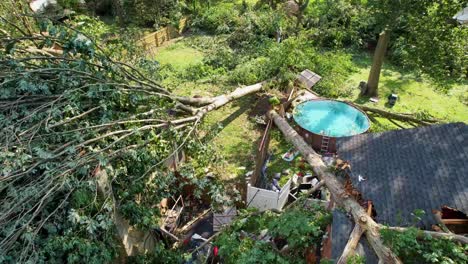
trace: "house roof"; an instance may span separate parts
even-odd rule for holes
[[[462,122],[409,129],[392,131],[381,133],[371,133],[337,139],[337,148],[339,156],[343,159],[350,161],[352,168],[352,177],[353,184],[362,194],[364,199],[372,200],[377,213],[376,221],[383,224],[402,226],[416,224],[423,229],[430,229],[432,224],[436,223],[432,213],[432,209],[439,209],[445,205],[452,207],[464,212],[468,212],[468,126]],[[412,213],[421,208],[425,213],[420,222],[415,223]],[[361,182],[357,181],[359,175],[367,179]]]

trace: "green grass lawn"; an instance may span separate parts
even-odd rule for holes
[[[186,46],[184,42],[179,41],[177,42],[157,49],[156,56],[155,54],[154,59],[163,65],[171,65],[174,69],[178,70],[182,70],[187,68],[189,66],[201,62],[203,59],[204,54],[200,51],[191,47]]]
[[[446,93],[434,83],[428,80],[410,73],[404,72],[385,62],[381,73],[379,85],[379,103],[374,103],[370,102],[368,97],[359,97],[359,92],[358,85],[361,80],[367,81],[371,63],[371,58],[367,55],[361,55],[356,59],[356,64],[359,68],[358,72],[351,75],[347,83],[348,87],[343,87],[344,89],[354,88],[351,95],[341,99],[351,101],[371,107],[378,108],[391,112],[404,113],[418,113],[425,112],[436,118],[446,122],[463,122],[468,123],[468,106],[462,102],[468,95],[468,84],[459,84],[454,86]],[[391,108],[386,104],[387,100],[387,96],[392,93],[398,94],[399,98],[395,106]],[[383,127],[396,129],[397,127],[383,119],[376,119],[382,123]]]

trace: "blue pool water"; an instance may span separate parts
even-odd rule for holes
[[[303,128],[315,134],[323,134],[332,137],[340,137],[356,135],[363,133],[369,129],[370,124],[366,115],[355,108],[343,102],[328,100],[314,100],[310,101],[307,101],[296,106],[294,113],[294,120]]]

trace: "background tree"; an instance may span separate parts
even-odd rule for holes
[[[387,42],[391,39],[397,40],[394,45],[390,44],[391,49],[395,55],[395,60],[401,59],[400,63],[418,68],[423,72],[429,74],[436,79],[442,77],[466,78],[466,56],[461,55],[466,53],[468,29],[451,22],[452,17],[466,5],[466,1],[457,0],[453,1],[437,1],[433,0],[411,1],[387,0],[382,1],[372,0],[367,3],[376,22],[376,29],[382,30],[380,48],[385,48]],[[371,70],[366,94],[371,96],[377,94],[381,63],[386,52],[376,50],[375,66]]]

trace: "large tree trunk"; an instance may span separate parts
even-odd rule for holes
[[[405,122],[413,122],[417,124],[425,126],[432,125],[439,122],[438,120],[430,119],[420,119],[416,118],[409,114],[406,114],[394,113],[382,110],[377,108],[373,108],[362,105],[357,105],[351,102],[347,101],[347,103],[352,105],[366,112],[371,112],[386,118],[397,120]]]
[[[214,97],[190,97],[176,96],[173,98],[182,103],[187,105],[198,106],[203,106],[215,103],[216,101],[220,102],[230,98],[230,100],[236,99],[243,96],[248,94],[257,92],[261,90],[265,82],[262,82],[251,85],[237,88],[236,90],[227,95],[222,95]]]
[[[303,139],[287,122],[284,118],[279,115],[276,111],[273,110],[269,112],[269,116],[280,130],[288,141],[293,144],[311,166],[314,172],[320,179],[324,181],[332,196],[337,204],[342,207],[351,214],[356,224],[358,224],[363,229],[370,244],[379,258],[384,263],[402,263],[396,255],[387,247],[383,243],[380,237],[380,227],[355,200],[345,191],[343,186],[329,170],[322,160],[320,155],[317,154]]]
[[[210,111],[217,109],[222,106],[234,100],[244,96],[250,94],[257,92],[261,90],[263,86],[263,81],[262,83],[258,83],[253,85],[244,87],[242,88],[238,88],[234,91],[229,94],[215,97],[213,102],[210,104],[203,107],[198,110],[195,116],[201,119],[204,115]]]
[[[388,31],[384,30],[379,36],[378,44],[374,53],[373,62],[370,72],[367,84],[366,95],[371,96],[377,96],[378,92],[378,87],[380,74],[385,55],[389,41],[389,35]]]

